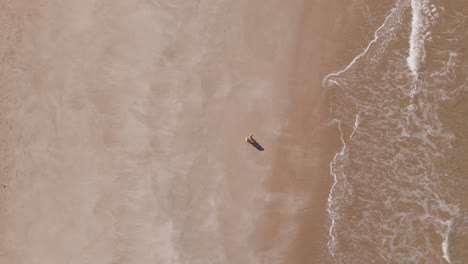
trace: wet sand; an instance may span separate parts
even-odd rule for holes
[[[24,1],[2,2],[2,29],[0,105],[1,160],[0,263],[327,263],[328,222],[326,202],[332,179],[329,173],[329,162],[339,146],[336,128],[324,125],[327,118],[327,95],[321,84],[323,76],[349,62],[364,42],[360,31],[363,19],[359,1],[228,1],[172,2],[167,4],[153,1],[108,1],[50,1],[34,4]],[[244,137],[251,133],[266,150],[259,152],[244,142]]]
[[[358,1],[330,1],[321,3],[315,2],[304,3],[297,27],[294,49],[286,78],[290,103],[283,119],[283,130],[276,143],[271,177],[267,181],[267,192],[281,194],[288,198],[281,198],[269,204],[255,234],[255,244],[258,251],[268,251],[276,246],[288,243],[284,256],[288,263],[330,263],[327,249],[329,222],[326,211],[328,194],[332,183],[329,163],[340,147],[339,137],[336,127],[328,123],[328,104],[330,93],[322,88],[322,80],[325,75],[342,67],[352,60],[359,45],[356,41],[363,18]],[[280,256],[274,254],[271,258],[265,257],[263,263],[277,263]],[[288,213],[288,208],[292,206],[287,200],[296,200],[297,207]],[[285,239],[284,230],[291,232],[291,236]]]

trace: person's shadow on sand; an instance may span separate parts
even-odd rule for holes
[[[246,137],[246,139],[245,140],[259,151],[264,151],[264,148],[254,139],[252,133],[250,136]]]

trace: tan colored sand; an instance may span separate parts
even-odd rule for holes
[[[326,201],[331,182],[329,163],[339,144],[335,129],[322,123],[327,119],[327,94],[320,85],[324,74],[343,66],[353,58],[360,17],[360,1],[168,1],[51,1],[44,2],[6,1],[1,2],[1,84],[0,88],[1,180],[4,187],[1,191],[0,263],[253,263],[326,263],[327,222]],[[251,132],[266,151],[259,152],[243,140]]]

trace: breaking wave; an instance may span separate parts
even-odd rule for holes
[[[337,126],[341,134],[342,147],[329,165],[334,181],[328,197],[328,211],[330,222],[328,246],[331,254],[339,263],[408,262],[414,263],[450,262],[450,235],[454,221],[460,216],[460,211],[451,194],[454,183],[446,172],[437,165],[445,160],[444,154],[453,142],[454,136],[440,121],[437,112],[441,101],[448,99],[454,91],[451,85],[440,85],[454,82],[453,71],[460,59],[453,57],[454,52],[446,51],[443,56],[445,63],[433,64],[439,66],[430,71],[424,70],[426,43],[432,41],[431,30],[443,9],[425,0],[398,1],[375,32],[373,38],[364,49],[343,69],[325,76],[323,86],[335,94],[331,102],[332,119],[330,123]]]

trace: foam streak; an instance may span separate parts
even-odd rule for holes
[[[424,33],[426,25],[426,19],[423,11],[425,6],[427,6],[427,1],[415,0],[411,1],[412,14],[411,31],[409,45],[409,55],[407,59],[407,63],[413,74],[413,75],[417,75],[419,71],[421,62],[425,58],[424,41]]]
[[[344,138],[344,134],[341,127],[341,121],[337,120],[332,120],[337,122],[340,133],[340,137],[342,144],[342,148],[340,152],[336,153],[333,159],[330,163],[330,172],[333,176],[334,177],[334,181],[331,188],[328,199],[328,206],[327,211],[329,215],[329,219],[331,220],[331,225],[329,231],[330,240],[328,244],[329,250],[332,256],[334,257],[335,238],[333,234],[335,225],[335,217],[333,207],[333,200],[334,196],[333,196],[336,185],[338,183],[338,179],[337,175],[334,171],[333,169],[333,165],[336,161],[338,157],[344,155],[346,148],[346,144]]]
[[[343,69],[329,74],[324,77],[322,83],[323,87],[326,87],[327,82],[330,77],[337,76],[345,72],[357,62],[360,58],[364,56],[373,44],[376,43],[379,38],[379,33],[382,28],[384,28],[388,20],[396,10],[396,6],[395,8],[392,8],[391,12],[387,15],[382,25],[376,30],[374,34],[374,38],[369,43],[365,49],[352,60],[350,64],[349,64]]]

